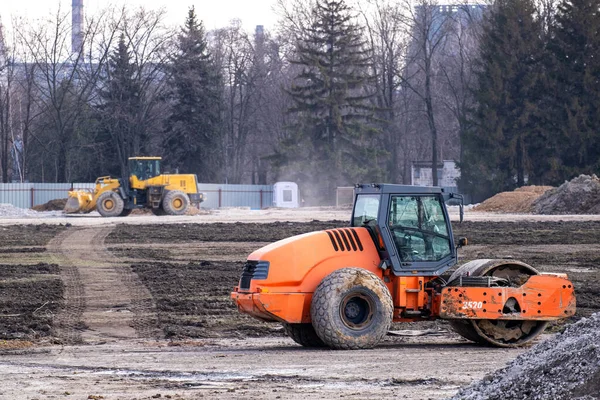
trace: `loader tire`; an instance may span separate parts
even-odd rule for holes
[[[328,346],[334,349],[360,349],[371,348],[377,345],[387,333],[391,324],[393,315],[393,302],[388,289],[381,279],[371,272],[360,268],[344,268],[333,272],[322,280],[313,294],[311,306],[311,318],[315,331],[320,339]]]
[[[283,325],[284,329],[288,336],[292,339],[297,343],[305,347],[324,347],[325,344],[319,337],[316,333],[313,326],[309,323],[298,323],[292,324],[284,323]]]
[[[123,209],[123,211],[118,215],[121,217],[125,217],[129,215],[130,215],[133,210],[134,209]]]
[[[96,207],[98,212],[104,217],[117,217],[123,212],[124,206],[124,201],[117,192],[108,191],[101,194],[98,198],[96,202]]]
[[[164,197],[162,203],[162,207],[167,215],[184,215],[187,211],[189,207],[190,202],[189,198],[186,193],[176,190],[174,191],[169,191]]]

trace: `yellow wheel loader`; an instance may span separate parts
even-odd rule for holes
[[[148,208],[156,215],[185,215],[191,203],[197,206],[204,200],[204,195],[198,192],[196,174],[161,174],[160,167],[161,157],[130,157],[129,166],[130,175],[128,179],[106,176],[97,178],[94,191],[82,190],[75,190],[69,191],[69,197],[64,209],[66,213],[87,213],[96,210],[104,217],[128,216],[135,208]]]

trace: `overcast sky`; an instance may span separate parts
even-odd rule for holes
[[[275,4],[275,0],[84,0],[84,13],[93,13],[110,5],[119,6],[126,4],[131,7],[143,6],[149,9],[157,9],[163,7],[167,10],[167,18],[166,23],[172,25],[183,25],[189,7],[194,4],[197,14],[208,30],[226,26],[231,19],[238,18],[242,20],[244,27],[251,32],[256,25],[263,25],[268,29],[273,29],[277,19],[271,7]],[[5,25],[9,25],[10,15],[18,15],[30,18],[39,18],[55,12],[60,4],[61,8],[67,10],[71,8],[72,0],[0,0],[0,16]]]

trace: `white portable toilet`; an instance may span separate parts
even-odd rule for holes
[[[276,182],[273,187],[273,204],[275,207],[292,208],[299,208],[298,195],[298,185],[293,182]]]

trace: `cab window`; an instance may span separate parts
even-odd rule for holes
[[[131,175],[135,175],[139,180],[146,180],[154,177],[160,175],[160,160],[130,160],[129,166]]]
[[[390,209],[388,223],[399,255],[402,262],[429,261],[438,261],[451,255],[451,245],[448,233],[447,222],[444,214],[440,196],[391,196]]]
[[[362,194],[357,196],[354,208],[352,226],[377,226],[377,217],[379,210],[380,196],[372,194]]]

